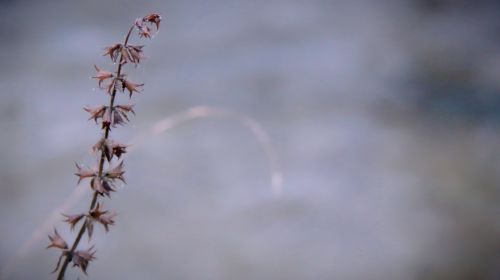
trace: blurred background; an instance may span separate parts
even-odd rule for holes
[[[98,259],[89,265],[89,278],[72,268],[67,279],[368,279],[500,279],[500,170],[500,5],[498,1],[435,0],[375,1],[319,0],[189,1],[0,1],[0,159],[0,276],[4,279],[50,279],[59,253],[45,249],[54,224],[69,242],[75,237],[60,220],[60,208],[71,214],[87,209],[91,195],[86,183],[76,186],[74,161],[91,166],[96,163],[88,148],[99,138],[99,131],[81,107],[99,105],[108,99],[93,79],[93,63],[107,70],[115,67],[102,55],[104,46],[121,41],[133,19],[154,11],[163,14],[162,27],[153,40],[142,41],[133,36],[133,43],[145,44],[147,58],[141,66],[125,68],[131,80],[145,83],[144,92],[132,97],[137,113],[130,125],[112,131],[113,138],[133,146],[125,158],[127,182],[103,206],[120,213],[108,234],[98,227],[90,244],[96,244]],[[185,118],[187,112],[209,112],[213,107],[230,114],[203,114],[198,118]],[[124,94],[119,102],[130,102]],[[81,248],[89,246],[85,236]]]

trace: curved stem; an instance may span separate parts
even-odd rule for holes
[[[73,254],[77,247],[86,230],[86,225],[87,221],[85,220],[80,229],[74,242],[71,248],[67,254],[65,254],[65,258],[58,275],[57,279],[60,280],[64,279],[65,272]],[[104,166],[105,158],[105,154],[102,150],[100,158],[98,171],[98,175],[99,179],[102,175]],[[111,111],[113,107],[117,90],[115,83],[110,97],[109,107]],[[99,191],[94,191],[92,200],[90,204],[89,211],[91,211],[95,206],[98,200]],[[122,69],[123,64],[121,62],[123,58],[123,53],[121,55],[118,66],[116,72],[116,77],[120,77]],[[134,27],[132,24],[125,38],[123,46],[126,46],[128,42]],[[110,125],[107,125],[104,129],[104,139],[108,139],[110,130]]]

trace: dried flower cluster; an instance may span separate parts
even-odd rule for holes
[[[103,89],[109,96],[109,105],[102,105],[90,108],[84,108],[90,115],[89,119],[99,123],[102,130],[102,137],[90,148],[98,157],[98,165],[93,168],[87,168],[76,164],[78,183],[88,179],[90,188],[93,192],[93,197],[88,211],[76,214],[63,214],[64,220],[69,226],[72,231],[81,223],[80,229],[71,247],[55,228],[53,234],[49,235],[50,243],[46,248],[55,248],[60,250],[61,254],[53,273],[59,271],[57,279],[63,279],[67,268],[70,263],[79,268],[86,274],[89,263],[95,259],[94,245],[84,250],[76,250],[82,237],[86,231],[90,242],[94,231],[94,225],[101,225],[106,232],[115,222],[116,213],[101,208],[102,204],[98,202],[99,197],[110,197],[112,192],[116,191],[116,185],[118,181],[125,183],[124,172],[124,165],[121,156],[127,152],[127,146],[110,139],[109,135],[112,128],[129,122],[130,114],[134,114],[133,105],[123,104],[115,104],[115,97],[117,92],[128,92],[130,99],[134,93],[140,92],[143,85],[130,81],[123,72],[123,66],[128,63],[138,65],[144,57],[142,45],[132,45],[128,43],[133,30],[137,30],[139,38],[151,38],[153,25],[158,30],[160,25],[161,17],[158,13],[152,13],[136,20],[129,30],[123,43],[117,43],[105,49],[104,56],[109,56],[112,62],[119,62],[115,72],[105,71],[94,65],[97,74],[93,78],[97,79],[99,88]]]

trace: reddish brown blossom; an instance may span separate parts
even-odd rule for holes
[[[99,151],[103,151],[103,147],[105,143],[108,140],[104,138],[100,138],[91,148],[91,150],[93,153],[97,153]]]
[[[142,21],[136,21],[136,26],[138,29],[140,39],[141,38],[151,38],[151,31],[149,27],[141,22]]]
[[[109,230],[109,227],[110,225],[114,225],[115,221],[114,222],[114,217],[118,216],[117,215],[116,213],[110,213],[108,214],[104,214],[100,216],[98,220],[104,227],[106,232],[110,231]]]
[[[54,229],[54,234],[51,236],[50,234],[48,237],[51,243],[45,248],[55,248],[64,249],[62,250],[68,249],[68,246],[66,242],[59,234],[57,230],[58,229]]]
[[[127,146],[116,142],[112,142],[111,146],[112,152],[116,157],[120,158],[122,154],[126,153],[126,150]]]
[[[126,150],[127,146],[123,144],[121,144],[112,140],[108,140],[107,142],[106,140],[105,150],[107,155],[108,161],[110,161],[114,155],[119,158],[120,158],[123,153],[126,153]]]
[[[91,77],[97,79],[98,79],[98,84],[100,88],[102,88],[101,86],[102,82],[108,79],[113,77],[114,76],[113,73],[106,71],[103,70],[99,68],[95,65],[94,64],[94,68],[95,68],[97,72],[96,76]]]
[[[90,217],[104,226],[106,232],[109,231],[109,225],[114,225],[115,221],[112,219],[118,214],[114,213],[109,213],[109,211],[101,211],[99,202],[96,207],[91,211],[90,212]]]
[[[124,46],[120,46],[120,48],[115,51],[115,56],[113,61],[115,61],[117,56],[118,56],[118,53],[121,54],[120,59],[120,64],[124,64],[128,62],[134,63],[137,66],[144,57],[142,54],[142,50],[143,46],[139,45],[128,45]]]
[[[106,195],[106,196],[110,197],[110,192],[116,191],[114,189],[114,188],[113,184],[108,181],[108,180],[100,178],[92,178],[91,183],[90,185],[92,189],[102,195]]]
[[[70,215],[62,214],[62,215],[67,218],[63,221],[70,224],[70,229],[73,230],[76,225],[85,215],[83,214]]]
[[[131,113],[135,115],[135,113],[133,109],[133,105],[118,105],[114,107],[114,112],[119,115],[120,120],[122,121],[126,120],[128,122],[130,121],[128,115],[126,114]]]
[[[156,13],[152,13],[145,16],[141,19],[137,19],[135,22],[135,25],[138,30],[140,39],[141,38],[151,38],[151,31],[149,27],[145,24],[153,24],[156,26],[156,30],[158,31],[160,24],[161,20],[161,16],[160,15]]]
[[[111,95],[115,89],[122,85],[119,78],[113,78],[110,82],[106,87],[106,92]]]
[[[105,53],[102,55],[109,55],[112,61],[115,63],[118,57],[118,56],[122,49],[122,44],[118,43],[117,43],[113,45],[105,48]]]
[[[136,65],[140,63],[141,59],[145,58],[144,57],[142,54],[143,51],[142,50],[143,46],[135,45],[129,45],[126,47],[127,49],[129,61],[135,64]]]
[[[102,128],[110,127],[115,127],[118,125],[122,125],[130,120],[127,115],[128,112],[134,112],[131,110],[127,110],[127,108],[119,107],[115,106],[112,111],[106,106],[102,106],[95,108],[83,108],[87,111],[92,114],[91,115],[90,119],[93,119],[97,122],[100,117],[102,120]]]
[[[88,169],[84,169],[81,167],[76,163],[75,164],[77,168],[77,172],[74,174],[79,177],[78,184],[84,179],[86,178],[90,178],[96,176],[96,172],[94,170]]]
[[[126,47],[121,49],[121,58],[120,63],[123,64],[127,63],[127,61],[131,61],[131,58],[129,53]]]
[[[137,84],[127,80],[123,78],[121,79],[122,83],[123,90],[125,90],[125,89],[129,91],[129,97],[131,97],[134,92],[139,92],[139,87],[141,87],[145,84]]]
[[[124,178],[123,176],[125,172],[123,169],[123,162],[122,160],[119,164],[114,167],[110,168],[105,174],[106,177],[112,180],[118,179],[125,183],[126,183]]]
[[[102,128],[109,127],[109,126],[116,127],[116,125],[121,125],[130,120],[127,115],[128,111],[134,113],[133,110],[128,108],[129,105],[122,105],[113,107],[113,110],[110,110],[109,107],[103,105],[98,107],[90,108],[84,108],[85,111],[89,112],[91,116],[90,116],[89,120],[92,119],[97,123],[98,119],[101,119],[102,124]]]
[[[154,13],[147,15],[142,18],[143,22],[147,22],[155,24],[157,30],[158,30],[160,25],[161,19],[161,15],[160,15],[156,13]]]
[[[85,227],[86,227],[89,240],[91,239],[93,234],[94,228],[94,223],[98,222],[104,226],[106,232],[110,231],[109,230],[109,225],[113,225],[114,224],[114,220],[112,219],[117,215],[114,213],[109,213],[109,211],[101,211],[100,207],[100,203],[97,203],[96,207],[90,211],[88,215],[85,223]]]
[[[102,127],[103,129],[107,127],[108,127],[113,124],[112,115],[112,110],[109,109],[109,107],[107,107],[105,113],[103,114],[102,121]]]
[[[94,255],[96,251],[93,249],[94,245],[86,250],[79,250],[74,252],[72,258],[73,266],[79,267],[83,272],[86,276],[87,275],[86,271],[89,263],[90,262],[95,259]]]
[[[112,157],[116,155],[119,159],[123,153],[126,153],[126,150],[127,146],[114,141],[113,140],[101,138],[96,144],[92,146],[92,150],[95,154],[98,151],[104,152],[104,154],[109,162],[110,160],[111,162]]]
[[[135,111],[133,109],[134,105],[128,105],[120,104],[122,105],[117,105],[116,104],[115,109],[124,112],[122,113],[126,113],[130,112],[134,114],[135,116]]]
[[[118,111],[117,110],[113,110],[112,119],[112,126],[115,127],[117,126],[115,125],[121,125],[125,123],[125,120],[129,121],[128,120],[128,118],[126,118],[124,119],[123,115]]]
[[[93,118],[96,123],[99,118],[103,118],[107,108],[107,106],[101,105],[102,106],[92,107],[86,107],[83,109],[92,115],[90,116],[89,120]]]

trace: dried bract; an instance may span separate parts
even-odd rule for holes
[[[114,142],[111,146],[112,147],[112,151],[115,156],[119,158],[121,157],[121,155],[127,152],[126,150],[127,146],[119,143]]]
[[[106,179],[104,178],[93,178],[91,181],[90,185],[92,189],[96,192],[101,195],[105,195],[109,197],[110,197],[110,192],[114,192],[115,190],[113,184]]]
[[[81,167],[76,163],[75,164],[77,168],[77,172],[74,174],[79,177],[78,184],[84,179],[86,178],[90,178],[96,176],[96,172],[93,170],[89,169],[85,169]]]
[[[66,223],[70,224],[70,229],[73,230],[76,225],[85,215],[83,214],[70,215],[62,214],[62,215],[67,218],[63,220],[65,221],[63,222],[68,222]]]
[[[97,72],[96,76],[91,77],[97,79],[98,79],[98,85],[101,89],[102,88],[101,86],[102,82],[108,79],[113,77],[114,76],[113,73],[106,71],[103,70],[99,68],[95,65],[94,64],[94,68],[95,68]]]
[[[121,161],[118,165],[112,168],[111,168],[105,173],[105,177],[106,177],[113,180],[117,179],[123,181],[121,182],[126,183],[124,178],[123,176],[125,172],[123,169],[123,161]]]
[[[93,246],[85,250],[79,250],[74,252],[72,258],[73,266],[79,267],[83,272],[86,276],[87,275],[86,271],[89,263],[90,262],[95,259],[94,255],[96,251],[92,249],[95,247]]]
[[[143,21],[139,20],[136,21],[136,26],[138,30],[140,39],[141,38],[151,38],[151,31],[149,27],[147,25],[143,24]]]
[[[120,53],[123,46],[122,44],[118,43],[117,43],[113,45],[105,48],[105,53],[102,55],[109,55],[111,60],[115,63]]]
[[[94,210],[93,209],[90,213],[90,217],[104,226],[106,233],[109,229],[109,225],[114,225],[115,221],[112,219],[118,214],[114,213],[109,213],[109,211],[101,211],[99,202]]]
[[[51,243],[45,248],[56,248],[63,249],[63,250],[68,248],[68,246],[66,242],[59,234],[57,230],[58,229],[54,229],[54,233],[53,235],[49,235],[48,237]]]
[[[127,46],[127,48],[130,53],[132,58],[132,62],[133,62],[136,64],[140,63],[140,60],[145,57],[143,57],[142,52],[143,52],[142,49],[144,46],[134,45],[136,46],[130,45],[131,46]]]
[[[120,56],[120,64],[124,64],[128,62],[130,62],[136,65],[137,66],[144,57],[142,54],[142,48],[145,46],[135,45],[128,45],[124,46],[124,47],[120,45],[120,48],[115,50],[113,54],[115,55],[111,57],[112,61],[116,61],[119,52]]]
[[[112,159],[113,155],[119,158],[120,158],[122,154],[126,153],[126,150],[127,146],[123,144],[116,142],[112,140],[108,140],[106,143],[106,147],[105,149],[109,155],[108,160],[109,161]]]
[[[133,109],[134,105],[128,105],[120,104],[122,105],[117,105],[115,106],[115,110],[118,110],[126,114],[127,113],[131,112],[131,113],[135,115],[135,111]]]
[[[131,97],[134,92],[139,92],[139,87],[141,87],[145,84],[137,84],[127,80],[123,78],[121,79],[122,83],[122,86],[124,90],[126,90],[125,89],[129,91],[129,97]]]
[[[104,156],[105,155],[107,160],[110,161],[112,160],[113,156],[118,156],[116,157],[120,158],[122,154],[126,153],[126,150],[127,146],[114,141],[113,140],[101,138],[96,144],[92,146],[92,150],[94,153],[98,151],[104,152]]]
[[[88,112],[91,116],[90,116],[89,120],[93,118],[96,123],[99,118],[103,118],[107,108],[107,106],[101,105],[102,106],[92,107],[84,107],[84,110]]]
[[[143,16],[143,22],[147,22],[155,24],[157,31],[159,28],[161,20],[161,16],[160,15],[156,13],[153,13],[148,15],[147,14],[144,18]]]

